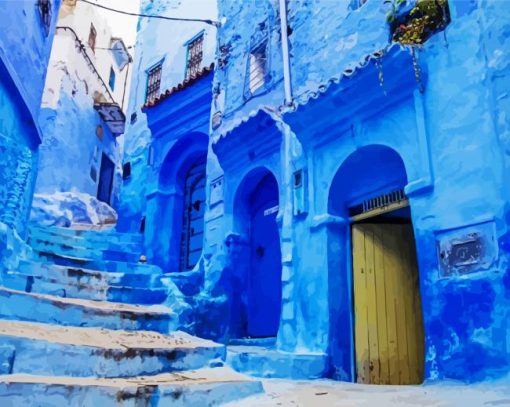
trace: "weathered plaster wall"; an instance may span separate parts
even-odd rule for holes
[[[30,1],[21,1],[13,3],[1,5],[3,30],[0,40],[0,67],[2,80],[0,84],[0,134],[3,153],[1,176],[2,213],[3,221],[16,228],[19,233],[23,233],[28,214],[36,172],[37,148],[40,141],[40,132],[36,119],[39,112],[47,64],[50,53],[56,17],[51,21],[51,25],[46,33],[36,4]],[[52,3],[52,15],[56,16],[60,1]]]
[[[0,210],[0,270],[16,267],[20,257],[29,253],[24,241],[36,174],[38,149],[41,138],[40,130],[37,123],[47,64],[50,53],[56,18],[60,4],[59,0],[52,2],[52,18],[46,32],[36,2],[22,0],[14,2],[1,2],[0,9],[2,31],[0,35]]]
[[[203,66],[209,66],[214,60],[216,48],[216,28],[199,22],[185,22],[150,19],[139,19],[133,79],[129,102],[127,129],[125,135],[124,162],[131,162],[131,177],[124,181],[120,201],[118,230],[139,232],[141,221],[146,211],[146,194],[150,193],[146,181],[153,170],[148,166],[150,145],[152,137],[148,127],[146,114],[141,110],[146,101],[147,73],[149,69],[162,60],[161,94],[182,82],[185,78],[186,56],[186,42],[204,30],[203,59]],[[142,1],[141,10],[143,14],[157,14],[185,18],[217,19],[216,0],[200,1]]]

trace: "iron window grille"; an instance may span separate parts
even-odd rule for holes
[[[96,42],[97,36],[97,32],[93,24],[91,24],[88,41],[88,44],[92,51],[95,53]]]
[[[187,55],[186,74],[186,79],[190,78],[197,75],[200,71],[202,65],[203,55],[203,46],[204,36],[203,34],[192,40],[188,45]]]
[[[245,84],[244,95],[246,100],[263,92],[266,88],[270,80],[269,71],[269,44],[268,37],[267,22],[264,22],[259,25],[259,30],[252,36],[250,50],[247,63],[247,70],[245,80]]]
[[[360,203],[349,208],[349,215],[351,218],[356,217],[392,206],[398,204],[406,204],[408,201],[403,189],[399,189],[388,193],[383,194],[379,196],[367,199]]]
[[[52,18],[52,8],[51,1],[49,0],[39,0],[38,2],[38,6],[39,12],[43,25],[46,37],[47,36],[48,36],[50,30]]]
[[[162,70],[162,63],[158,63],[157,65],[152,68],[148,71],[147,87],[146,94],[146,103],[150,103],[154,101],[159,95],[161,82]]]

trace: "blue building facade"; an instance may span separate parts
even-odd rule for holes
[[[0,148],[2,159],[0,165],[0,194],[1,250],[2,267],[10,266],[9,262],[14,261],[23,249],[22,241],[25,237],[26,229],[37,171],[38,149],[42,136],[38,122],[38,118],[46,73],[60,1],[28,1],[3,2],[0,6],[2,17],[2,33],[0,37],[0,118]]]
[[[244,2],[220,1],[214,80],[208,68],[148,102],[144,110],[150,132],[144,129],[146,144],[135,138],[138,154],[144,157],[125,192],[140,203],[127,210],[118,227],[134,231],[143,223],[147,260],[164,268],[193,309],[187,328],[194,333],[232,343],[229,359],[234,368],[261,376],[296,377],[327,377],[365,383],[405,384],[450,378],[471,382],[507,374],[510,364],[509,340],[508,201],[506,186],[508,174],[508,39],[505,35],[510,11],[485,0],[418,1],[387,3],[374,1]]]
[[[404,314],[419,315],[407,334],[410,358],[419,357],[415,381],[446,378],[476,380],[508,372],[508,299],[506,185],[506,84],[509,63],[503,56],[509,40],[503,35],[507,11],[484,1],[452,1],[436,3],[435,9],[426,10],[433,2],[414,2],[392,6],[369,0],[365,2],[287,2],[291,103],[285,103],[281,26],[282,11],[271,1],[251,7],[227,1],[220,2],[220,15],[228,20],[219,31],[219,58],[226,60],[224,68],[216,69],[215,100],[223,100],[222,107],[213,112],[213,119],[222,117],[222,124],[212,133],[211,142],[219,163],[209,178],[224,180],[222,200],[209,203],[208,211],[222,216],[206,218],[206,249],[213,265],[223,262],[222,272],[232,284],[229,335],[236,337],[276,336],[276,351],[325,356],[323,374],[352,381],[404,383],[410,378],[400,370],[400,379],[388,376],[392,366],[391,341],[406,341],[398,331],[400,313],[378,303],[381,298],[376,260],[368,259],[368,245],[383,256],[391,257],[385,242],[392,239],[391,225],[412,224],[414,244],[402,250],[416,259],[417,271],[414,298],[408,305],[399,301],[405,294],[391,293]],[[273,186],[267,188],[266,217],[275,211],[279,239],[266,227],[261,245],[254,201],[269,176]],[[360,270],[369,270],[365,293],[356,286],[359,246],[353,237],[362,229],[366,251]],[[422,37],[413,39],[414,20],[428,14],[437,26],[421,28]],[[371,304],[360,303],[364,294],[378,302],[373,311],[385,309],[384,321],[371,321]],[[387,338],[366,345],[356,340],[370,334]],[[260,318],[272,324],[271,332],[256,330]],[[274,245],[281,248],[279,255],[271,253],[274,264],[264,257]],[[412,345],[411,340],[420,328],[423,332]],[[240,29],[239,21],[252,21]],[[387,272],[380,275],[382,281],[391,275]],[[275,314],[280,323],[272,325]],[[269,192],[277,186],[278,194]]]

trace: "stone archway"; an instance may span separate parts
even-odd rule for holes
[[[234,299],[234,303],[240,304],[240,312],[237,318],[241,329],[236,333],[242,337],[276,337],[280,321],[281,307],[281,253],[279,231],[276,219],[279,201],[279,190],[276,178],[270,171],[264,168],[259,168],[250,172],[242,181],[236,193],[234,203],[234,226],[236,232],[244,242],[243,255],[237,257],[237,264],[232,266],[238,270],[234,295],[239,298]]]
[[[329,213],[345,220],[329,238],[328,256],[338,259],[329,263],[339,266],[329,271],[331,277],[345,281],[340,286],[344,292],[339,293],[340,302],[332,298],[332,311],[349,318],[349,322],[342,321],[343,325],[350,325],[351,335],[340,344],[350,350],[356,382],[375,384],[414,384],[423,382],[424,358],[424,340],[417,260],[409,202],[404,193],[407,177],[403,161],[393,149],[379,145],[371,145],[355,151],[342,163],[332,181],[329,194]]]
[[[208,147],[208,136],[201,133],[192,133],[181,138],[171,147],[163,160],[159,170],[159,176],[158,189],[147,197],[148,205],[145,235],[149,258],[166,272],[188,271],[194,267],[200,258],[203,238],[203,216],[205,209],[205,189],[206,175],[205,171]]]

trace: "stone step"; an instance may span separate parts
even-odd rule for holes
[[[129,252],[109,250],[103,250],[96,248],[78,247],[80,246],[71,245],[71,242],[63,243],[58,243],[38,239],[30,238],[28,243],[35,251],[65,256],[88,259],[95,260],[109,260],[135,263],[139,261],[141,252]]]
[[[9,361],[9,368],[1,373],[88,377],[125,377],[156,374],[222,365],[225,357],[225,347],[212,341],[201,339],[179,331],[164,335],[156,332],[142,331],[134,332],[93,328],[67,327],[45,324],[0,320],[0,339],[2,346],[0,354],[3,358],[2,362]]]
[[[164,302],[167,296],[167,290],[163,288],[151,288],[120,286],[112,286],[108,285],[106,280],[103,280],[98,283],[90,284],[80,282],[76,279],[68,279],[63,281],[39,275],[35,276],[31,276],[21,273],[13,271],[9,271],[4,273],[2,280],[5,287],[15,290],[43,294],[48,294],[66,298],[76,298],[100,301],[106,301],[145,305],[160,304]]]
[[[259,346],[229,345],[227,348],[227,363],[235,370],[255,377],[272,378],[283,378],[299,380],[304,380],[315,379],[325,377],[328,365],[326,355],[319,353],[292,353],[280,351],[274,348]]]
[[[156,288],[162,286],[160,278],[160,268],[153,269],[151,268],[136,273],[130,272],[112,272],[92,270],[84,268],[80,268],[47,264],[39,262],[22,260],[16,272],[26,276],[39,277],[50,280],[55,280],[60,282],[65,285],[72,284],[82,284],[104,286],[102,285],[125,287],[138,287],[142,288],[149,287]]]
[[[85,239],[90,242],[95,242],[100,243],[106,240],[110,241],[110,243],[129,244],[133,243],[139,245],[143,244],[143,234],[123,233],[119,233],[113,230],[85,230],[59,227],[55,226],[43,226],[32,224],[29,228],[31,232],[38,232],[66,237],[77,237]]]
[[[125,252],[129,252],[141,254],[143,250],[143,245],[138,241],[117,241],[109,238],[108,234],[97,238],[89,239],[81,236],[71,235],[66,235],[54,232],[50,229],[32,227],[29,231],[29,237],[30,241],[40,241],[51,242],[55,244],[62,244],[75,247],[79,247],[87,249]]]
[[[44,260],[52,264],[76,268],[83,268],[91,270],[98,270],[106,272],[116,272],[137,274],[142,273],[149,273],[157,275],[161,275],[162,273],[161,268],[155,265],[140,263],[105,260],[97,260],[80,257],[76,257],[50,252],[39,252],[39,257]]]
[[[52,323],[67,326],[99,327],[108,329],[131,330],[148,330],[166,333],[176,329],[179,323],[179,318],[171,309],[162,305],[156,305],[146,306],[71,298],[64,298],[53,295],[31,293],[0,287],[0,319],[28,321],[46,323]]]
[[[0,406],[48,406],[57,407],[80,406],[99,406],[103,407],[118,406],[128,407],[143,406],[159,407],[168,406],[198,406],[203,407],[221,405],[227,402],[239,400],[243,398],[264,391],[261,382],[224,368],[204,369],[179,373],[168,373],[155,376],[120,379],[109,379],[15,375],[0,376]]]

